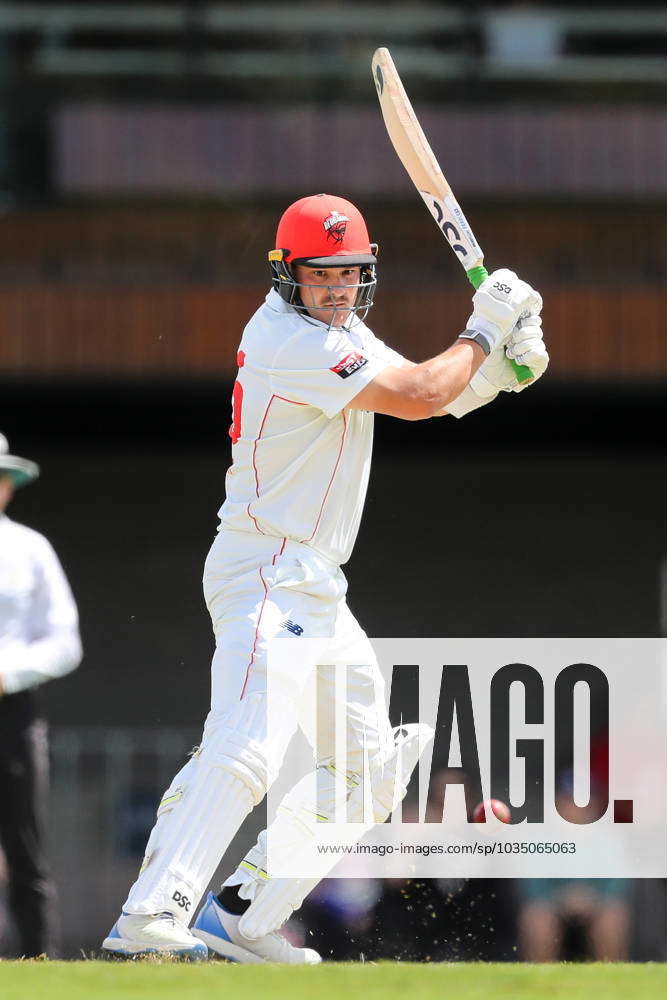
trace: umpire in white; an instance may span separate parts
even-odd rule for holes
[[[77,667],[82,657],[77,610],[67,579],[49,542],[38,532],[10,520],[4,512],[16,488],[32,483],[39,475],[38,466],[33,462],[10,454],[6,438],[0,433],[0,843],[6,859],[9,876],[9,903],[18,931],[20,956],[55,955],[53,908],[54,887],[44,853],[43,834],[48,791],[48,753],[46,724],[38,705],[35,689],[46,681],[66,674]]]

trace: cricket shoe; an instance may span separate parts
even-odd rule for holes
[[[135,958],[145,955],[156,954],[191,961],[205,960],[208,956],[208,950],[205,944],[197,938],[168,911],[156,915],[130,914],[123,912],[101,945],[104,950],[118,957]]]
[[[198,915],[192,928],[194,935],[207,945],[210,950],[227,959],[245,964],[273,963],[292,964],[320,964],[321,956],[313,949],[293,947],[279,932],[273,932],[255,940],[244,937],[237,928],[241,917],[230,913],[221,906],[210,891],[205,903]]]

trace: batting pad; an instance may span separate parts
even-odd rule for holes
[[[313,852],[319,822],[335,822],[343,805],[346,810],[345,838],[351,845],[376,823],[383,823],[405,796],[409,780],[422,752],[433,736],[432,727],[422,724],[412,724],[395,729],[390,754],[375,753],[364,770],[371,792],[371,804],[365,801],[363,773],[339,772],[331,764],[317,767],[314,777],[308,774],[285,796],[274,821],[227,884],[256,883],[254,893],[244,884],[240,894],[253,901],[239,923],[240,932],[250,939],[257,939],[281,926],[300,905],[308,894],[339,860],[338,856]],[[308,855],[309,877],[270,877],[269,855],[261,856],[264,846],[281,853],[281,863],[297,870],[300,859]],[[317,875],[312,874],[313,865],[317,865]]]
[[[267,771],[263,743],[257,736],[265,730],[263,698],[251,697],[240,703],[234,713],[224,718],[209,717],[200,749],[179,772],[163,797],[158,810],[158,818],[149,839],[140,875],[130,892],[124,908],[125,912],[150,914],[169,911],[184,922],[188,923],[221,858],[246,816],[266,791]]]

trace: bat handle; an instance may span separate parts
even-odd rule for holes
[[[476,290],[481,284],[488,276],[488,270],[482,265],[470,268],[466,273],[469,280]],[[533,378],[533,374],[530,368],[526,366],[520,365],[513,359],[509,359],[519,382],[521,383]]]

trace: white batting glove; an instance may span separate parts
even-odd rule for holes
[[[487,277],[473,296],[473,312],[467,322],[465,331],[459,337],[475,340],[483,349],[487,355],[504,344],[519,319],[531,315],[538,316],[542,308],[542,299],[538,292],[508,269],[498,269]]]
[[[546,370],[549,363],[549,355],[543,340],[541,316],[530,315],[519,321],[510,336],[505,348],[507,358],[515,361],[519,364],[529,367],[534,376],[532,380],[528,380],[511,387],[511,391],[519,392],[540,378]]]
[[[508,346],[496,348],[481,365],[461,394],[447,405],[447,412],[459,418],[491,402],[500,391],[519,392],[531,385],[544,374],[549,362],[549,356],[543,341],[540,316],[531,316],[520,321],[510,335]],[[519,382],[510,358],[530,368],[534,378],[523,382]]]
[[[510,391],[519,392],[533,383],[543,375],[549,363],[549,356],[543,341],[540,316],[531,316],[518,322],[505,347],[492,352],[475,373],[469,384],[480,397],[491,396],[499,391]],[[520,383],[512,366],[511,359],[530,368],[533,375],[532,379]]]

